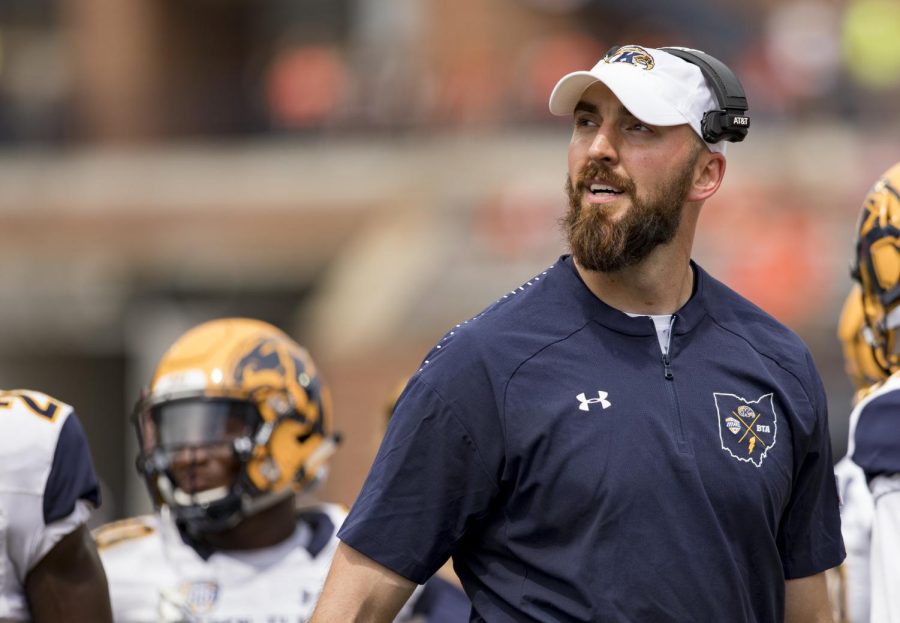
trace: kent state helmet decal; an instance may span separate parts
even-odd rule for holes
[[[714,397],[718,416],[719,432],[722,449],[735,459],[760,467],[769,449],[775,445],[777,432],[777,417],[774,407],[773,393],[766,394],[753,401],[728,393],[714,393]]]

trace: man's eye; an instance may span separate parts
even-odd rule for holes
[[[585,117],[575,117],[575,123],[576,127],[591,127],[595,125],[592,119]]]

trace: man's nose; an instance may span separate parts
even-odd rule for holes
[[[596,161],[601,161],[609,163],[616,163],[618,160],[618,153],[616,143],[616,139],[611,129],[604,125],[597,128],[597,130],[590,145],[588,152],[589,157]]]

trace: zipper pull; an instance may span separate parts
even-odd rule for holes
[[[673,331],[673,327],[677,316],[672,313],[670,320],[666,347],[663,355],[664,373],[666,380],[671,380],[674,378],[670,363],[669,353],[671,352],[671,346]]]
[[[672,370],[670,364],[670,360],[667,352],[662,356],[662,360],[664,365],[664,375],[667,380],[671,380],[674,378]]]

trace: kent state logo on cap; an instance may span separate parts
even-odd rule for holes
[[[626,45],[612,50],[589,71],[577,71],[566,75],[554,86],[549,103],[551,113],[558,116],[571,115],[585,90],[597,81],[604,83],[622,103],[629,112],[645,123],[658,126],[670,126],[687,124],[702,138],[701,124],[705,113],[719,108],[714,93],[708,84],[699,67],[662,50],[635,45]],[[706,143],[711,151],[725,153],[725,140],[714,144]]]
[[[626,46],[621,46],[604,57],[603,61],[609,63],[629,63],[643,68],[649,70],[654,68],[654,59],[645,49],[639,46],[631,45]]]

